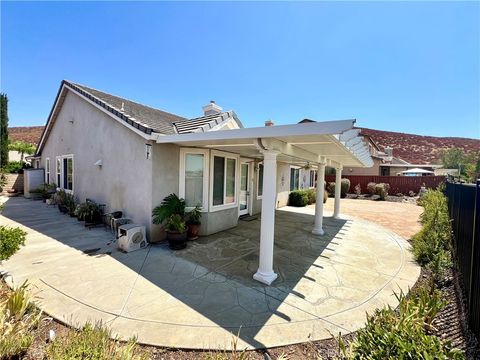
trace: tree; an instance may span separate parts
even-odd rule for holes
[[[0,168],[5,166],[8,162],[8,103],[8,99],[6,94],[2,93],[0,96]]]
[[[462,168],[465,164],[466,157],[462,149],[458,148],[449,148],[451,149],[444,150],[441,155],[441,157],[442,163],[444,168],[449,169],[460,169],[460,172],[462,172]]]
[[[479,176],[480,172],[480,153],[476,152],[473,152],[469,154],[465,154],[463,150],[458,148],[451,148],[442,152],[441,157],[442,163],[444,168],[451,169],[459,169],[459,176],[463,178],[464,180],[473,181]]]
[[[36,147],[35,145],[22,141],[16,141],[10,144],[9,143],[8,149],[12,151],[17,151],[21,156],[21,160],[19,161],[23,162],[24,160],[24,154],[31,155],[35,153]]]

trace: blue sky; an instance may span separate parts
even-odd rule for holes
[[[1,90],[9,95],[10,126],[36,125],[45,123],[61,80],[67,79],[188,117],[200,116],[202,106],[212,99],[227,110],[234,109],[245,126],[262,126],[265,120],[272,119],[277,124],[294,123],[304,118],[323,120],[356,118],[358,126],[428,135],[445,136],[480,137],[480,4],[476,2],[453,3],[439,2],[354,3],[338,2],[306,3],[242,3],[86,2],[82,3],[60,2],[34,3],[1,1]]]

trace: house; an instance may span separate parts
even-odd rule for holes
[[[427,163],[411,163],[397,156],[394,156],[394,148],[387,146],[382,149],[380,147],[374,140],[372,136],[362,130],[359,135],[363,137],[373,161],[373,166],[368,168],[362,167],[350,167],[345,170],[345,175],[363,175],[386,176],[391,176],[404,175],[406,171],[413,169],[419,169],[433,175],[435,169],[440,169],[442,165]]]
[[[80,202],[90,198],[106,205],[106,211],[120,210],[135,222],[146,226],[148,239],[153,242],[164,238],[162,227],[151,223],[151,211],[168,194],[175,193],[186,200],[187,209],[200,204],[203,212],[201,234],[207,235],[236,226],[240,215],[261,213],[260,256],[259,268],[254,278],[269,285],[276,277],[272,269],[275,208],[286,205],[290,189],[314,185],[318,170],[317,188],[324,189],[325,166],[337,168],[336,180],[339,186],[343,167],[367,167],[373,165],[372,159],[357,130],[353,128],[355,120],[312,122],[276,126],[269,122],[264,127],[244,128],[234,111],[225,111],[213,101],[203,107],[201,116],[189,119],[65,80],[61,84],[33,160],[36,168],[43,168],[45,181],[74,194]],[[323,191],[317,191],[315,223],[312,232],[318,235],[323,234]],[[338,216],[340,203],[340,185],[335,201],[335,216]]]

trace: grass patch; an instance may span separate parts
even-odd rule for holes
[[[40,312],[35,309],[30,300],[31,300],[26,281],[22,286],[12,291],[8,297],[0,303],[0,359],[8,359],[21,356],[28,349],[32,342],[34,337],[34,331],[38,325],[40,318]]]
[[[85,325],[81,330],[70,329],[65,336],[60,337],[54,340],[46,349],[46,353],[47,359],[56,360],[81,360],[85,359],[94,360],[102,360],[106,359],[117,360],[139,360],[148,359],[148,355],[141,350],[137,345],[135,337],[124,343],[117,340],[111,340],[111,331],[99,323],[94,325],[90,324]]]

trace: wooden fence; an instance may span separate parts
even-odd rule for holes
[[[440,184],[445,181],[445,176],[370,176],[366,175],[362,176],[360,175],[354,176],[346,175],[341,178],[346,178],[350,180],[351,184],[349,192],[353,193],[356,185],[360,183],[362,193],[368,193],[367,184],[371,182],[378,183],[388,183],[390,186],[389,194],[394,195],[401,193],[408,196],[410,190],[411,191],[418,193],[422,184],[427,188],[435,188]],[[335,175],[327,175],[324,179],[328,182],[335,182]]]
[[[476,337],[480,340],[480,180],[477,180],[476,185],[456,184],[447,182],[446,187],[446,195],[448,199],[449,214],[452,221],[452,227],[454,238],[453,244],[455,261],[460,272],[465,293],[467,300],[469,325]]]

